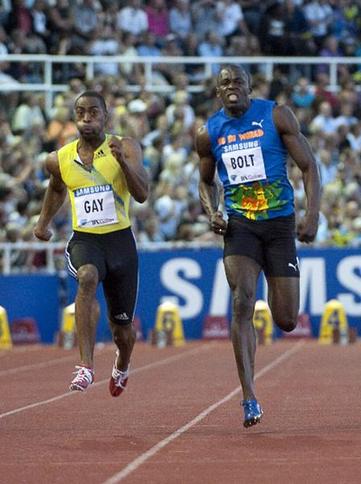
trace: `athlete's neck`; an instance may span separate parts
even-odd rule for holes
[[[105,133],[103,133],[98,136],[90,139],[85,139],[84,137],[80,136],[78,143],[78,151],[81,150],[90,150],[94,151],[103,143],[106,138],[106,137]]]
[[[227,106],[229,107],[224,106],[224,111],[227,116],[232,117],[240,117],[249,109],[251,101],[249,99],[246,101],[241,105],[238,105],[233,107]]]

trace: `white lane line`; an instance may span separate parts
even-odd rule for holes
[[[43,345],[39,343],[34,343],[34,344],[14,346],[12,348],[6,349],[1,349],[0,351],[0,355],[1,357],[8,356],[10,352],[11,353],[17,353],[17,352],[21,353],[25,352],[29,352],[37,350],[44,348],[44,345]]]
[[[71,355],[73,356],[60,357],[49,361],[36,363],[28,365],[25,365],[14,368],[9,369],[0,371],[0,377],[9,375],[14,374],[20,372],[32,370],[38,368],[48,367],[59,363],[77,359],[76,358],[76,355]]]
[[[43,362],[35,363],[29,365],[25,365],[13,368],[0,371],[0,377],[9,375],[25,371],[52,366],[63,362],[75,360],[78,357],[76,353],[72,355],[64,356]],[[95,350],[95,354],[102,352],[106,347],[96,348]]]
[[[211,405],[189,422],[152,447],[147,451],[140,455],[126,466],[122,470],[105,481],[103,484],[117,484],[128,476],[157,453],[163,448],[201,421],[220,406],[227,402],[237,395],[241,388],[240,385],[222,399]],[[302,339],[300,341],[273,361],[256,373],[255,380],[261,377],[299,350],[305,343]]]
[[[169,357],[137,368],[131,371],[131,375],[147,370],[170,363],[177,360],[189,355],[198,353],[206,350],[214,346],[214,343],[210,343],[190,350],[184,351],[182,353],[175,355]],[[57,401],[67,397],[73,396],[77,395],[78,396],[82,394],[82,392],[72,392],[68,391],[70,392],[64,393],[46,400],[41,401],[11,410],[0,414],[0,419],[25,411]],[[96,387],[108,382],[110,378],[106,378],[93,384],[92,387]]]

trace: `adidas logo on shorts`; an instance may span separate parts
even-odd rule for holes
[[[115,319],[122,320],[127,320],[129,319],[128,315],[124,312],[122,313],[121,313],[117,315],[114,316]]]

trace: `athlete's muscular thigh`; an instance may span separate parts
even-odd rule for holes
[[[253,317],[253,312],[256,296],[257,281],[261,270],[260,265],[254,260],[248,257],[236,255],[229,255],[224,258],[224,263],[227,280],[233,295],[233,310],[236,317],[240,315],[245,318]]]
[[[267,277],[268,287],[268,299],[274,322],[284,331],[291,331],[296,327],[299,308],[299,277]]]

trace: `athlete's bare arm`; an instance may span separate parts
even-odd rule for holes
[[[65,185],[62,180],[59,167],[58,157],[56,152],[51,152],[46,159],[45,165],[50,175],[49,184],[46,191],[39,219],[34,229],[34,235],[41,240],[47,241],[51,238],[52,234],[48,227],[48,226],[52,219],[64,202],[67,193]]]
[[[149,178],[142,162],[143,157],[141,148],[138,142],[131,138],[125,137],[120,139],[114,136],[113,135],[109,141],[109,146],[112,154],[116,159],[120,165],[126,179],[128,190],[135,200],[142,203],[147,199],[149,192]]]
[[[301,132],[299,124],[297,119],[293,112],[286,106],[276,106],[273,112],[273,119],[280,135],[290,155],[302,172],[303,177],[303,181],[307,199],[307,207],[304,219],[299,221],[297,229],[298,239],[302,242],[312,242],[315,238],[317,233],[321,194],[319,174],[317,164],[308,141]]]
[[[211,149],[211,145],[208,133],[204,126],[199,129],[196,135],[195,142],[196,150],[200,159],[199,167],[200,175],[199,190],[200,200],[203,207],[209,218],[212,230],[218,234],[222,234],[225,232],[227,225],[225,220],[223,219],[222,214],[218,209],[219,203],[219,194],[217,185],[215,181],[215,174],[216,164]]]

